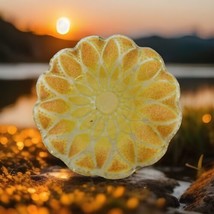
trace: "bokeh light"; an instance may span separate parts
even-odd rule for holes
[[[202,117],[202,122],[205,123],[210,123],[210,122],[212,118],[213,117],[209,114],[204,114]]]

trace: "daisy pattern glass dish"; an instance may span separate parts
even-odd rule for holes
[[[84,37],[75,47],[61,50],[51,59],[49,70],[40,76],[37,82],[37,91],[38,99],[34,109],[34,120],[41,133],[44,144],[53,155],[59,158],[71,169],[77,173],[87,176],[99,176],[110,179],[120,179],[129,176],[138,168],[153,164],[159,160],[166,152],[170,141],[177,131],[181,122],[181,112],[179,104],[180,91],[178,83],[174,76],[167,71],[160,55],[151,48],[139,47],[129,38],[121,35],[115,35],[106,39],[96,36]]]

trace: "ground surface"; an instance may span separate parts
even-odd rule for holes
[[[19,130],[14,126],[0,126],[0,198],[0,213],[39,213],[43,214],[54,213],[105,213],[112,214],[137,213],[167,213],[169,207],[174,208],[179,207],[178,199],[172,195],[173,189],[179,185],[177,181],[172,179],[167,178],[160,172],[147,169],[141,170],[128,178],[119,180],[107,180],[102,178],[94,177],[95,178],[81,176],[74,173],[65,167],[63,163],[49,154],[41,141],[40,133],[35,129],[25,129]]]

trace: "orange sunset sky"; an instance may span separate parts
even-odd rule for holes
[[[6,20],[13,23],[20,29],[26,31],[32,31],[38,34],[47,34],[67,39],[79,39],[84,36],[95,34],[105,37],[117,33],[125,34],[129,36],[135,37],[152,35],[171,36],[187,35],[193,33],[205,38],[214,36],[214,0],[0,0],[0,15]],[[68,34],[60,36],[56,31],[56,21],[60,16],[65,16],[69,18],[71,22],[71,27]]]

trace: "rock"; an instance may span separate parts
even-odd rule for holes
[[[214,212],[214,168],[211,169],[205,172],[194,182],[191,185],[181,197],[180,202],[186,204],[184,209],[190,211],[194,211],[209,214],[213,214]]]
[[[119,209],[118,213],[155,213],[159,214],[166,213],[167,207],[172,207],[177,208],[179,205],[178,199],[172,195],[174,187],[178,185],[178,182],[172,179],[166,178],[163,173],[152,168],[145,168],[138,171],[134,174],[126,179],[114,180],[109,180],[98,177],[87,177],[76,174],[70,171],[69,169],[55,166],[50,167],[42,170],[40,176],[49,179],[61,181],[59,182],[55,182],[56,186],[61,189],[61,195],[57,195],[56,198],[61,197],[65,198],[60,202],[63,204],[65,200],[70,210],[77,209],[78,213],[85,213],[89,212],[96,213],[107,213],[114,209]],[[70,201],[72,197],[79,198],[74,204]],[[102,204],[97,198],[104,198]],[[49,188],[52,192],[56,187],[53,186]]]

